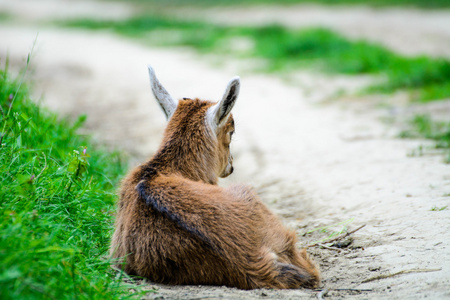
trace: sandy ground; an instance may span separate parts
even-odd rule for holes
[[[31,23],[37,21],[62,20],[70,18],[77,18],[81,17],[85,18],[118,19],[129,17],[136,13],[136,9],[129,5],[118,2],[101,2],[89,0],[78,0],[74,1],[68,0],[41,0],[37,1],[33,0],[0,0],[0,11],[14,17],[13,19]]]
[[[429,141],[403,140],[395,138],[400,129],[395,123],[381,122],[380,119],[398,118],[419,110],[448,112],[449,101],[418,107],[399,105],[379,108],[381,102],[389,100],[382,96],[334,98],[342,87],[351,90],[368,82],[368,78],[329,77],[301,72],[294,75],[288,82],[268,75],[248,72],[247,61],[229,61],[218,66],[186,49],[163,49],[144,47],[110,34],[43,27],[28,23],[24,25],[0,23],[0,57],[3,64],[7,52],[12,68],[21,67],[39,31],[33,56],[30,75],[34,81],[33,97],[56,111],[73,116],[83,113],[89,115],[84,131],[94,135],[99,142],[129,151],[134,165],[155,151],[160,141],[165,120],[149,89],[146,64],[152,63],[161,81],[175,98],[198,97],[206,99],[219,99],[229,78],[237,74],[241,75],[242,85],[240,98],[234,110],[237,127],[234,141],[235,173],[221,184],[244,182],[254,185],[265,202],[280,215],[287,225],[298,230],[300,248],[329,234],[317,231],[304,234],[313,229],[350,220],[349,231],[365,224],[364,228],[351,235],[353,243],[340,252],[314,247],[308,250],[322,268],[323,288],[331,289],[328,296],[335,298],[386,298],[393,299],[416,298],[450,299],[450,210],[432,211],[432,207],[443,207],[450,203],[450,166],[443,163],[442,154],[429,152],[423,156],[409,156],[420,145],[431,145]],[[243,291],[222,287],[175,287],[143,283],[143,289],[157,288],[159,293],[146,295],[150,299],[283,299],[316,298],[319,292],[307,290],[277,291],[265,290]],[[408,270],[413,272],[363,283],[366,279]],[[399,94],[392,97],[395,103],[402,103],[406,95]]]

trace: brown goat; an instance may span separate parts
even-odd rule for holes
[[[160,149],[149,161],[135,168],[123,181],[120,193],[119,209],[111,246],[111,256],[117,260],[117,267],[122,268],[126,273],[149,278],[153,282],[170,284],[223,285],[244,289],[267,288],[283,289],[304,287],[313,288],[319,284],[319,271],[305,252],[297,250],[295,232],[287,230],[278,219],[260,200],[251,188],[244,186],[221,187],[217,185],[218,177],[225,177],[234,172],[229,147],[234,129],[234,121],[230,112],[238,96],[240,85],[239,77],[231,79],[222,98],[218,103],[184,98],[176,103],[155,76],[153,69],[149,67],[152,91],[169,120]]]

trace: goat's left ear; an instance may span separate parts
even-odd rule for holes
[[[236,101],[239,94],[240,86],[240,79],[237,75],[229,82],[222,98],[218,103],[211,107],[208,111],[208,116],[210,124],[215,128],[217,128],[225,124],[232,109]]]
[[[177,102],[173,100],[173,99],[167,91],[158,80],[152,67],[149,64],[148,68],[150,80],[152,91],[157,101],[160,105],[162,109],[166,116],[168,121],[175,111],[177,107]]]

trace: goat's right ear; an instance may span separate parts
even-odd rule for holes
[[[175,111],[177,106],[177,104],[170,95],[167,91],[161,84],[157,78],[153,69],[149,64],[148,68],[150,80],[152,91],[156,99],[157,100],[166,116],[168,121]]]
[[[240,79],[237,75],[229,82],[222,98],[218,103],[213,106],[209,108],[207,116],[212,127],[215,129],[224,125],[230,114],[239,94],[240,86]]]

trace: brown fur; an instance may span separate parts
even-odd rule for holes
[[[300,251],[296,248],[296,232],[287,230],[259,199],[252,189],[244,186],[235,186],[224,188],[217,186],[218,176],[225,177],[225,168],[230,159],[229,146],[234,126],[233,118],[230,114],[225,126],[220,127],[215,135],[205,122],[206,111],[215,103],[198,100],[185,99],[180,101],[167,126],[162,144],[152,159],[132,170],[122,183],[116,226],[111,245],[111,256],[118,259],[118,266],[128,273],[149,278],[153,282],[172,284],[223,285],[244,289],[271,288],[283,289],[304,287],[313,288],[319,284],[319,271],[304,250]]]

